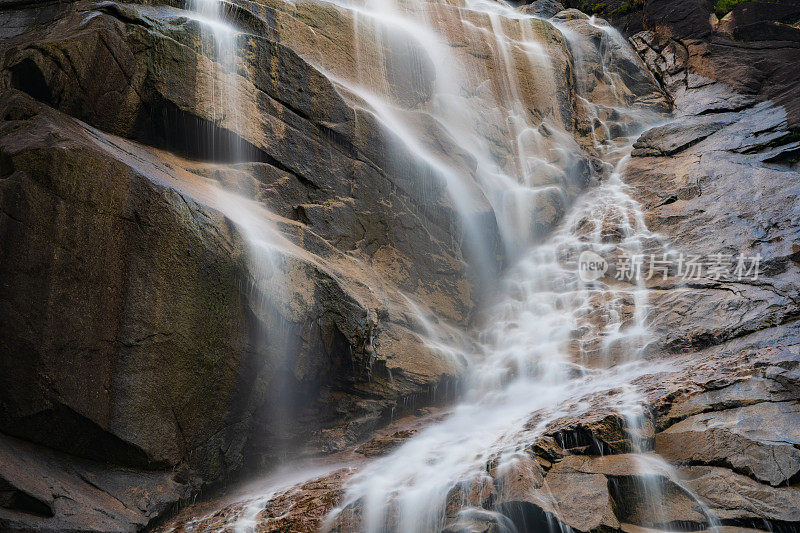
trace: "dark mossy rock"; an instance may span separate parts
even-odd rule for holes
[[[0,297],[5,318],[2,322],[2,430],[8,433],[36,441],[72,454],[139,467],[169,467],[191,457],[210,465],[204,454],[217,455],[231,449],[232,435],[224,435],[224,429],[236,420],[228,419],[246,347],[246,312],[240,292],[241,253],[222,218],[165,183],[161,183],[112,154],[83,128],[57,117],[19,94],[3,100],[2,150],[2,279]],[[212,480],[222,472],[208,473]]]

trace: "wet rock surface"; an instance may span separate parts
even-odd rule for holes
[[[800,7],[792,0],[725,2],[706,0],[572,0],[563,4],[607,19],[628,36],[644,31],[653,32],[668,49],[662,60],[666,65],[677,59],[690,63],[692,72],[714,81],[724,83],[740,94],[774,102],[785,108],[789,124],[793,128],[800,128],[800,104],[795,96],[800,88],[798,67],[800,56]],[[668,85],[672,73],[667,72],[664,81]]]
[[[675,120],[644,133],[637,143],[624,179],[646,207],[648,227],[665,237],[676,254],[726,255],[744,252],[761,258],[759,277],[715,273],[687,282],[675,278],[651,282],[651,325],[657,337],[655,351],[688,353],[688,359],[698,361],[701,375],[710,366],[718,371],[699,380],[696,373],[676,391],[656,402],[654,451],[677,466],[686,488],[697,494],[720,523],[757,528],[795,528],[797,519],[772,506],[773,498],[796,498],[795,433],[797,394],[792,381],[797,367],[798,265],[793,258],[798,238],[797,223],[798,169],[791,108],[753,99],[735,83],[723,83],[718,76],[710,76],[672,40],[650,31],[632,36],[634,45],[674,98]],[[723,503],[722,491],[732,499]]]
[[[648,317],[656,339],[647,350],[647,358],[671,362],[632,383],[646,398],[646,409],[636,428],[623,414],[601,408],[604,398],[592,398],[599,408],[577,418],[559,420],[536,437],[502,473],[487,465],[487,476],[453,490],[453,512],[447,515],[445,531],[497,531],[511,524],[519,530],[548,530],[560,524],[582,531],[714,530],[719,531],[792,531],[798,527],[797,454],[796,430],[799,401],[800,338],[798,334],[797,185],[800,181],[795,153],[798,147],[785,108],[770,102],[761,102],[727,84],[703,76],[674,43],[651,32],[636,35],[631,41],[674,99],[674,118],[642,134],[622,178],[643,206],[648,226],[677,253],[724,254],[744,251],[762,256],[761,274],[757,280],[709,276],[685,284],[675,272],[649,282],[652,307]],[[337,530],[357,530],[358,508],[333,527]],[[658,498],[637,497],[649,491]]]
[[[769,353],[741,345],[742,351],[728,352],[709,350],[697,355],[704,361],[699,364],[691,355],[673,360],[674,365],[665,372],[643,376],[634,383],[646,396],[651,409],[646,416],[656,429],[654,445],[646,445],[647,453],[612,452],[601,455],[590,449],[562,448],[554,437],[533,437],[529,445],[499,470],[487,463],[487,475],[453,488],[444,531],[495,531],[511,525],[519,530],[536,531],[568,526],[580,531],[662,531],[666,530],[723,531],[792,530],[796,525],[800,495],[793,479],[771,484],[767,475],[760,479],[750,468],[768,464],[767,472],[791,472],[784,454],[773,456],[762,453],[763,448],[791,446],[782,435],[794,430],[796,417],[768,416],[776,403],[738,392],[757,389],[762,381],[787,392],[773,376],[799,366],[796,352]],[[341,500],[343,479],[337,474],[299,485],[268,502],[261,502],[256,521],[262,531],[277,531],[274,512],[291,501],[289,516],[300,528],[351,531],[360,529],[361,511],[358,507],[339,514],[335,523],[325,522],[317,502],[325,502],[325,510],[333,510]],[[772,422],[747,433],[747,421],[757,419],[742,417],[737,402],[748,403],[751,411]],[[694,424],[698,416],[714,428],[670,442],[670,435],[683,432],[687,422]],[[163,531],[183,531],[193,516],[191,512],[164,526]],[[219,517],[228,517],[243,507],[242,502],[227,506],[213,501]],[[724,438],[705,448],[714,431],[747,434],[747,438]],[[791,400],[778,402],[779,410],[795,409],[800,395],[792,389]],[[692,415],[679,422],[669,415],[684,409],[704,411],[702,415]],[[198,523],[206,527],[216,526],[228,530],[237,521],[228,519]],[[607,427],[600,425],[593,428],[598,440]],[[716,401],[724,396],[736,398],[733,404]],[[629,449],[641,442],[638,435],[629,440]],[[608,419],[598,412],[593,416]],[[696,450],[707,450],[706,456]]]
[[[459,376],[464,364],[423,345],[405,295],[458,328],[467,327],[483,286],[462,245],[463,227],[440,185],[422,187],[408,175],[408,160],[387,161],[385,133],[352,93],[328,79],[321,68],[350,68],[307,59],[352,37],[334,7],[230,4],[236,20],[247,29],[235,73],[215,66],[196,24],[173,4],[76,3],[2,4],[2,88],[0,138],[0,408],[0,526],[10,530],[136,530],[149,526],[198,489],[275,458],[288,445],[302,454],[332,453],[347,466],[279,490],[265,501],[212,500],[175,517],[162,530],[229,530],[251,510],[256,531],[354,530],[362,518],[356,506],[331,525],[323,520],[340,502],[348,477],[364,461],[389,453],[438,417],[432,414],[379,431],[397,412],[432,403]],[[796,90],[794,26],[759,18],[744,5],[702,31],[704,12],[689,2],[669,8],[645,1],[644,27],[661,20],[653,31],[635,34],[631,42],[674,101],[674,118],[640,136],[623,177],[646,214],[648,226],[680,253],[759,253],[764,274],[757,280],[703,278],[685,286],[675,275],[650,281],[650,324],[654,338],[646,357],[675,365],[648,373],[633,383],[647,398],[646,411],[636,424],[614,408],[613,398],[581,398],[597,406],[579,417],[564,417],[542,429],[532,417],[528,442],[503,470],[487,463],[486,476],[454,488],[443,525],[445,531],[543,530],[563,524],[579,531],[722,528],[792,531],[800,521],[798,407],[800,399],[799,285],[800,221]],[[217,192],[221,184],[259,200],[295,249],[279,256],[289,293],[268,315],[253,301],[265,274],[253,269],[243,235]],[[528,87],[526,104],[563,122],[580,137],[595,126],[570,97],[572,58],[563,52],[546,104],[541,87]],[[587,63],[615,62],[615,44],[577,12],[543,0],[526,9],[544,18],[554,17],[605,44]],[[639,66],[625,64],[616,77],[632,102],[666,110],[666,101]],[[233,87],[244,105],[239,116],[217,116],[208,100],[221,82]],[[430,96],[425,66],[415,65],[421,79],[396,96],[401,107],[412,110]],[[545,232],[559,221],[565,205],[550,199],[533,225]],[[661,494],[657,504],[635,497],[644,488]],[[446,136],[431,125],[428,139],[446,146]],[[497,251],[501,237],[493,227],[485,240]],[[504,158],[506,137],[496,134],[497,157]],[[588,89],[597,96],[609,88],[599,80]],[[477,214],[492,217],[488,201]],[[608,136],[624,135],[624,122]]]
[[[0,502],[0,522],[5,530],[96,531],[123,531],[140,529],[172,507],[176,501],[189,495],[186,485],[180,482],[180,476],[169,472],[145,472],[83,460],[79,460],[21,440],[3,436],[0,442]]]
[[[65,465],[77,457],[178,478],[180,487],[164,496],[170,504],[120,518],[120,529],[139,529],[200,487],[221,482],[244,466],[272,462],[277,451],[293,447],[299,454],[342,449],[388,421],[393,410],[411,409],[459,374],[462,364],[423,347],[407,303],[409,297],[454,323],[467,324],[474,304],[477,279],[463,259],[455,213],[440,191],[418,191],[370,158],[380,154],[377,126],[346,102],[321,73],[280,42],[266,20],[237,6],[237,15],[254,33],[242,48],[240,73],[227,72],[212,61],[213,39],[176,6],[104,2],[73,2],[34,8],[14,3],[0,5],[6,33],[0,46],[2,56],[0,222],[1,257],[0,432],[65,453]],[[221,185],[271,206],[263,215],[286,236],[290,253],[282,252],[273,271],[265,272],[251,259],[237,212],[227,204]],[[244,106],[239,117],[214,115],[220,84],[236,89]],[[270,282],[290,288],[267,313],[259,301],[270,296]],[[62,506],[35,527],[45,529],[61,521]],[[13,470],[6,481],[15,487],[22,470]],[[104,529],[87,516],[84,529]],[[3,517],[3,524],[18,524],[12,513]]]
[[[675,121],[644,133],[637,143],[625,179],[647,208],[648,227],[666,237],[676,255],[731,258],[731,267],[686,282],[678,279],[677,272],[653,285],[655,308],[651,321],[660,345],[670,351],[725,345],[726,341],[776,327],[776,335],[790,334],[798,315],[798,265],[794,258],[798,236],[797,179],[800,175],[795,155],[798,147],[783,107],[746,98],[724,84],[700,77],[686,63],[677,63],[672,93],[675,98]],[[667,49],[661,49],[661,56],[648,44],[658,37],[643,32],[632,39],[650,66],[658,72]],[[760,257],[759,276],[736,270],[740,256]],[[734,112],[726,103],[737,101]],[[689,285],[675,292],[682,282]]]

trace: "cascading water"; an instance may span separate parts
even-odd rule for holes
[[[303,255],[302,251],[279,231],[275,222],[276,217],[261,204],[228,189],[224,184],[213,182],[212,186],[214,206],[236,225],[247,246],[249,273],[243,292],[248,295],[250,310],[266,331],[264,336],[254,348],[270,360],[274,369],[274,398],[271,416],[272,430],[277,442],[271,446],[277,456],[285,452],[283,441],[287,432],[283,423],[289,415],[284,411],[288,408],[280,399],[282,391],[280,384],[287,381],[284,376],[287,372],[286,359],[293,350],[290,331],[284,321],[276,317],[275,309],[279,302],[287,300],[284,272],[292,256]],[[224,124],[228,130],[238,131],[243,111],[240,106],[237,82],[238,70],[238,52],[237,41],[241,34],[226,18],[227,5],[221,0],[189,0],[190,16],[199,24],[205,54],[215,59],[214,81],[205,97],[211,102],[214,120],[208,127],[215,128],[216,124]],[[221,154],[222,159],[234,164],[245,163],[252,150],[244,141],[236,136],[220,139],[212,135],[205,135],[210,143],[224,143],[220,145],[203,147],[208,154]]]
[[[604,62],[608,54],[628,55],[625,60],[636,65],[638,60],[619,34],[603,23],[573,15],[551,23],[521,13],[500,1],[367,0],[363,3],[330,2],[331,8],[349,14],[353,22],[353,53],[346,59],[306,49],[306,59],[316,65],[348,99],[372,114],[390,138],[397,173],[416,175],[421,189],[430,186],[445,188],[463,224],[463,236],[471,261],[494,291],[464,343],[449,342],[462,337],[427,319],[426,312],[409,299],[409,314],[417,314],[420,332],[431,349],[469,361],[462,398],[445,419],[425,429],[394,452],[363,467],[349,480],[342,504],[328,518],[328,525],[368,531],[437,531],[477,510],[493,515],[500,529],[517,530],[520,525],[494,509],[482,509],[473,498],[453,496],[481,490],[490,468],[499,473],[514,467],[528,444],[544,433],[550,423],[564,416],[579,416],[598,406],[596,398],[603,392],[606,407],[628,416],[631,427],[641,423],[640,400],[629,382],[652,368],[636,362],[647,340],[646,315],[647,291],[641,279],[637,282],[582,281],[576,270],[576,257],[587,251],[607,258],[623,250],[633,254],[659,246],[657,237],[647,231],[639,205],[628,196],[619,176],[636,135],[658,117],[626,90],[625,75]],[[288,247],[247,201],[224,192],[220,206],[242,227],[254,250]],[[220,57],[233,57],[233,64],[221,60],[222,67],[235,73],[235,40],[216,0],[199,0],[194,7],[200,22],[212,28]],[[500,279],[493,279],[497,252],[486,237],[487,212],[492,213],[508,268]],[[234,96],[224,97],[221,107],[236,115]],[[257,265],[269,264],[271,255],[252,254]],[[542,501],[542,507],[552,516],[559,502]],[[643,469],[653,470],[656,459],[643,455]],[[596,181],[601,181],[581,197],[581,190]],[[248,530],[253,522],[239,523],[239,530]],[[634,451],[646,452],[646,443],[640,442]]]
[[[639,398],[626,386],[633,378],[653,369],[635,364],[636,354],[645,341],[644,312],[639,309],[647,298],[641,287],[615,290],[583,284],[573,269],[564,266],[563,259],[586,249],[602,252],[599,227],[608,219],[625,219],[623,239],[629,246],[651,236],[639,223],[641,214],[614,175],[574,208],[570,215],[547,242],[534,246],[511,268],[501,283],[502,290],[495,304],[487,310],[483,326],[475,334],[481,352],[471,355],[473,363],[466,379],[466,396],[445,420],[430,427],[395,452],[365,467],[353,477],[339,514],[361,505],[363,514],[360,530],[369,531],[395,530],[400,531],[439,531],[454,518],[447,510],[453,489],[457,484],[480,485],[490,462],[502,470],[556,419],[566,416],[577,416],[599,405],[587,402],[599,393],[623,388],[627,394],[619,394],[605,407],[624,412],[637,409]],[[600,337],[576,337],[585,328]],[[603,316],[604,324],[590,325],[593,316]],[[599,228],[582,232],[587,219]],[[623,318],[625,301],[636,308]],[[610,362],[620,363],[609,369]]]
[[[580,177],[573,168],[588,152],[569,135],[570,128],[555,115],[532,117],[520,93],[520,74],[514,64],[515,52],[530,63],[523,73],[553,73],[546,50],[535,39],[532,21],[500,3],[468,2],[456,7],[465,34],[487,45],[501,74],[490,101],[507,127],[512,156],[502,163],[487,143],[480,110],[460,97],[466,89],[479,90],[481,77],[465,80],[471,73],[447,47],[454,46],[438,4],[381,2],[355,8],[360,25],[369,19],[385,32],[395,31],[417,41],[429,57],[437,76],[429,112],[460,148],[476,159],[473,178],[493,207],[511,266],[501,280],[499,295],[486,310],[474,336],[477,353],[465,354],[472,362],[465,381],[466,395],[445,420],[430,427],[395,452],[361,469],[350,481],[343,504],[329,518],[329,527],[347,525],[363,531],[439,531],[461,516],[468,516],[476,504],[463,497],[453,506],[453,489],[462,486],[461,494],[480,492],[491,464],[499,471],[510,467],[528,444],[544,431],[548,423],[563,416],[577,416],[595,406],[586,402],[603,391],[624,390],[606,405],[623,413],[637,410],[639,398],[627,384],[645,369],[634,362],[647,340],[645,322],[647,294],[642,281],[613,288],[603,283],[583,284],[570,261],[586,250],[606,257],[619,247],[635,255],[658,240],[647,231],[639,206],[627,196],[618,172],[636,135],[653,116],[630,107],[618,92],[613,73],[602,69],[607,94],[590,94],[584,49],[595,46],[567,26],[561,29],[575,58],[576,96],[594,120],[591,142],[599,161],[616,167],[598,187],[572,207],[562,223],[543,243],[536,243],[537,195],[556,193],[556,202],[566,206]],[[392,131],[406,137],[414,127],[402,124],[391,104],[391,90],[364,89],[364,71],[374,66],[360,67],[359,87],[339,81],[364,101]],[[619,46],[619,37],[612,29],[593,20],[588,23]],[[419,138],[403,139],[407,147],[428,158]],[[515,523],[497,513],[496,526],[513,530]],[[461,185],[454,200],[468,214]],[[451,192],[453,167],[441,171]],[[642,489],[655,499],[657,483]],[[605,123],[616,117],[616,135]],[[472,17],[489,19],[482,25],[473,22]]]

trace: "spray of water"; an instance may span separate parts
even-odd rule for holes
[[[283,387],[288,381],[292,366],[290,355],[296,352],[295,339],[289,323],[281,316],[280,305],[287,306],[291,296],[287,273],[301,256],[306,257],[306,253],[280,232],[276,222],[278,218],[263,205],[228,189],[222,183],[212,184],[213,196],[211,203],[236,226],[247,248],[248,273],[243,282],[242,293],[248,296],[248,305],[264,331],[256,339],[254,348],[267,359],[272,370],[270,423],[274,441],[271,445],[274,455],[285,455],[290,432],[289,428],[290,408],[283,399]],[[222,0],[191,0],[187,5],[190,18],[199,24],[203,53],[213,60],[213,69],[203,98],[211,104],[212,122],[206,127],[213,128],[222,127],[233,132],[241,131],[243,118],[239,95],[238,48],[239,30],[227,20],[227,5]],[[226,160],[233,164],[245,162],[248,152],[245,142],[235,135],[219,138],[213,135],[206,135],[209,143],[224,142],[225,146],[205,146],[205,152],[211,154],[223,154]]]

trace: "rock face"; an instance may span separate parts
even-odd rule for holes
[[[10,93],[3,103],[3,154],[6,172],[3,181],[3,309],[8,319],[3,321],[3,428],[10,433],[76,455],[104,460],[115,459],[134,467],[174,465],[198,444],[214,439],[215,429],[236,422],[224,419],[231,392],[243,377],[238,363],[246,363],[245,308],[236,286],[237,264],[221,218],[162,183],[149,180],[111,151],[118,149],[94,132],[18,93]],[[157,403],[140,403],[145,397],[161,397]],[[213,382],[218,385],[210,390],[204,386]]]
[[[797,509],[795,429],[798,404],[795,381],[800,355],[797,333],[799,283],[797,255],[798,188],[797,139],[793,129],[796,97],[786,106],[759,100],[784,81],[778,72],[773,86],[756,93],[700,67],[697,54],[682,47],[681,40],[654,32],[642,32],[632,37],[633,44],[675,100],[675,120],[645,133],[637,143],[624,177],[646,209],[647,225],[668,241],[675,254],[701,254],[706,257],[742,253],[760,257],[761,264],[759,276],[710,274],[687,283],[672,275],[651,285],[651,326],[657,340],[651,347],[653,354],[682,353],[698,367],[688,376],[661,384],[654,406],[655,426],[654,451],[677,466],[684,487],[698,495],[719,523],[758,528],[797,528],[797,518],[790,509]],[[735,61],[749,63],[750,57],[744,54]],[[750,77],[742,71],[738,83]],[[741,14],[739,7],[728,18]]]
[[[468,327],[487,285],[475,257],[489,257],[481,268],[502,269],[504,236],[490,196],[481,192],[466,219],[431,173],[368,106],[367,96],[341,80],[360,68],[352,53],[353,20],[333,3],[224,2],[224,16],[238,25],[234,65],[215,58],[213,37],[177,2],[2,2],[0,10],[0,451],[0,529],[130,531],[150,526],[184,499],[253,465],[271,464],[277,455],[338,452],[357,462],[384,454],[418,432],[419,425],[372,436],[396,412],[439,401],[466,362],[425,337],[425,321],[435,317],[456,332]],[[717,19],[709,2],[646,2],[621,15],[650,31],[635,34],[631,42],[674,102],[674,119],[641,135],[622,177],[644,209],[648,225],[678,252],[760,254],[763,274],[758,280],[704,277],[687,288],[675,275],[650,281],[650,359],[674,361],[675,370],[642,376],[635,384],[648,400],[638,427],[604,399],[584,398],[597,406],[579,418],[561,418],[538,433],[527,426],[531,438],[502,469],[487,463],[486,475],[453,488],[444,523],[445,531],[543,530],[566,525],[578,531],[729,527],[796,528],[800,520],[798,415],[800,218],[797,123],[797,14],[790,5],[767,17],[752,1]],[[542,144],[563,133],[575,138],[575,157],[555,158],[533,175],[537,186],[565,185],[559,193],[537,198],[530,233],[541,236],[557,225],[571,198],[604,174],[589,136],[608,124],[606,141],[625,135],[628,127],[610,105],[593,118],[576,95],[576,84],[599,101],[613,88],[628,105],[663,111],[670,106],[650,74],[620,53],[622,45],[576,10],[541,0],[526,10],[563,25],[595,45],[576,56],[551,23],[536,19],[528,29],[553,61],[529,77],[523,47],[515,47],[503,76],[522,74],[520,106],[551,124],[536,131]],[[418,49],[383,57],[382,78],[370,82],[391,86],[394,113],[419,117],[425,143],[467,177],[475,175],[476,155],[460,152],[431,112],[435,73]],[[260,531],[314,531],[340,502],[350,470],[344,469],[301,482],[258,504],[254,518]],[[493,159],[513,166],[512,133],[491,121],[493,105],[480,86],[465,98],[485,115]],[[212,505],[198,523],[204,528],[228,528],[247,511],[246,503]],[[487,40],[454,45],[466,64],[482,73],[495,50]],[[354,506],[334,528],[357,529],[361,511]],[[482,239],[466,239],[467,220],[482,220]],[[443,5],[437,15],[457,29],[454,6]],[[164,529],[183,527],[205,507],[179,517]],[[221,113],[214,103],[227,97],[238,103]],[[634,495],[657,490],[658,506]],[[613,70],[613,84],[602,78],[598,64]],[[254,252],[252,241],[278,241]],[[476,27],[491,22],[474,13]]]
[[[720,531],[793,530],[800,518],[797,514],[800,498],[790,460],[796,416],[792,416],[800,398],[796,384],[797,352],[763,350],[739,341],[728,351],[712,348],[675,359],[676,369],[644,376],[634,383],[646,396],[650,408],[642,427],[626,436],[626,447],[611,448],[605,441],[625,423],[620,413],[602,408],[603,398],[593,398],[598,407],[581,420],[560,419],[541,435],[532,434],[529,444],[498,468],[495,460],[487,464],[485,476],[454,486],[446,513],[444,531],[495,531],[510,527],[526,531],[559,531],[568,526],[578,531]],[[267,501],[257,502],[255,517],[258,531],[278,531],[288,523],[299,531],[315,531],[327,526],[334,531],[360,531],[360,509],[340,514],[334,525],[322,519],[342,501],[342,485],[352,473],[352,469],[321,476],[280,491]],[[189,512],[168,523],[161,531],[183,531],[185,526],[231,530],[248,507],[248,503],[212,502],[208,506]],[[401,437],[405,432],[392,430],[369,443],[367,450]],[[649,437],[651,451],[642,454],[630,452]],[[571,440],[564,437],[574,427]],[[702,423],[703,430],[690,433]],[[594,445],[577,446],[582,441]]]
[[[419,50],[397,55],[378,39],[375,54],[385,54],[383,74],[397,112],[416,116],[435,155],[424,164],[372,110],[358,89],[341,82],[361,67],[348,51],[354,43],[352,14],[329,3],[222,2],[222,19],[236,22],[233,62],[218,57],[219,44],[188,4],[172,2],[2,2],[0,17],[0,424],[3,444],[29,462],[3,472],[2,528],[139,529],[200,488],[220,483],[247,466],[270,464],[277,455],[336,452],[360,440],[400,411],[447,398],[443,391],[460,375],[466,361],[423,338],[429,316],[464,331],[486,286],[487,272],[502,268],[504,239],[490,200],[477,183],[467,181],[476,200],[469,213],[459,213],[441,180],[430,178],[440,157],[474,182],[476,157],[454,147],[447,130],[430,115],[435,74]],[[558,223],[567,203],[601,172],[587,135],[592,120],[575,96],[575,64],[569,46],[550,23],[531,18],[529,29],[552,60],[533,76],[521,75],[520,103],[547,123],[534,132],[545,146],[564,132],[576,140],[574,153],[557,153],[533,179],[546,190],[536,199],[525,234],[541,235]],[[492,158],[509,167],[516,164],[510,124],[492,122],[498,104],[480,88],[468,97],[482,113]],[[638,64],[626,66],[620,86],[629,104],[666,109],[663,93]],[[489,39],[456,50],[471,67],[496,71]],[[530,70],[529,56],[517,47],[506,74]],[[63,490],[30,483],[37,475],[59,480]],[[465,238],[466,221],[480,221],[481,238]],[[159,497],[131,503],[120,487],[133,494],[159,492]],[[581,17],[573,17],[576,32],[597,32]],[[443,16],[455,25],[458,10],[443,5]],[[87,481],[90,472],[101,472],[104,482]],[[475,24],[490,25],[489,17],[476,15]]]
[[[628,183],[638,190],[638,199],[648,208],[647,225],[674,243],[674,252],[709,256],[741,253],[761,257],[760,276],[736,276],[733,266],[729,274],[702,278],[690,291],[675,291],[677,279],[665,280],[653,292],[658,311],[651,320],[660,345],[672,352],[716,346],[753,333],[777,327],[778,335],[788,334],[798,315],[798,296],[796,250],[798,209],[795,200],[798,194],[797,138],[788,125],[785,110],[769,102],[758,102],[736,92],[726,85],[700,76],[673,54],[672,44],[661,49],[654,34],[642,33],[632,39],[648,63],[667,80],[676,103],[676,118],[672,123],[645,133],[637,143],[627,172]]]
[[[689,65],[692,72],[712,80],[724,83],[739,93],[762,100],[770,100],[785,108],[789,126],[795,129],[800,128],[800,104],[795,96],[800,90],[800,28],[800,7],[796,2],[783,0],[771,1],[715,2],[711,0],[573,0],[564,4],[606,18],[629,37],[643,30],[652,32],[662,40],[662,45],[671,47],[670,55],[664,58],[669,61],[675,57]]]
[[[239,75],[214,66],[196,23],[171,6],[78,2],[45,6],[4,3],[0,116],[0,237],[0,432],[66,453],[52,464],[70,464],[74,456],[149,472],[141,477],[109,471],[109,485],[138,484],[145,492],[151,470],[181,486],[164,493],[167,504],[120,510],[105,522],[91,522],[89,509],[55,506],[52,495],[25,485],[36,474],[16,469],[3,474],[11,492],[37,501],[33,515],[3,513],[2,527],[50,528],[67,523],[62,515],[87,515],[83,525],[75,517],[70,528],[102,529],[118,519],[120,529],[138,529],[190,492],[292,446],[307,443],[310,450],[336,450],[383,422],[399,400],[427,396],[433,388],[458,374],[461,363],[428,350],[411,330],[417,329],[404,298],[411,298],[457,324],[467,324],[475,300],[475,278],[463,260],[456,217],[441,193],[410,191],[362,150],[381,155],[375,123],[348,104],[321,73],[280,42],[265,21],[252,14],[245,20],[261,38],[248,41]],[[277,259],[288,293],[274,306],[259,305],[273,277],[254,262],[237,218],[219,184],[271,205],[264,217],[283,230],[295,247]],[[211,93],[228,81],[248,96],[241,117],[215,118]],[[7,508],[25,511],[11,495]],[[235,149],[241,162],[230,164]],[[259,214],[259,203],[245,204]]]
[[[5,530],[47,529],[53,531],[120,531],[140,529],[173,505],[175,501],[188,496],[187,485],[173,479],[172,472],[144,472],[103,465],[89,461],[68,459],[41,447],[8,437],[3,437],[0,452],[2,459],[0,474],[2,502],[0,520]]]
[[[800,308],[798,209],[798,140],[794,129],[796,96],[784,96],[780,103],[763,100],[785,82],[780,69],[758,88],[743,89],[741,84],[754,78],[745,70],[733,81],[720,74],[730,63],[710,72],[684,44],[716,51],[711,29],[696,35],[659,33],[666,27],[692,26],[705,17],[677,2],[661,20],[660,30],[637,33],[631,41],[654,74],[661,80],[675,103],[673,118],[641,135],[621,176],[642,206],[648,226],[674,254],[703,255],[744,253],[762,258],[759,276],[705,275],[686,283],[676,271],[649,281],[650,308],[648,319],[654,340],[645,352],[655,368],[632,383],[646,398],[644,412],[634,428],[630,417],[613,408],[613,394],[583,400],[595,406],[588,414],[557,420],[540,432],[531,431],[528,444],[501,469],[488,462],[485,475],[454,487],[445,518],[445,531],[500,531],[512,526],[521,531],[558,531],[567,526],[579,531],[711,530],[716,531],[795,531],[799,523],[797,422],[800,403]],[[357,505],[332,527],[338,531],[358,530],[360,517]],[[402,432],[364,444],[366,452],[401,438]],[[737,68],[762,68],[742,53]],[[329,488],[332,509],[341,495],[335,485]],[[267,502],[262,523],[270,531]],[[565,19],[576,15],[569,11],[556,15]],[[546,10],[546,2],[528,9]],[[318,528],[323,522],[312,521],[309,527]]]

